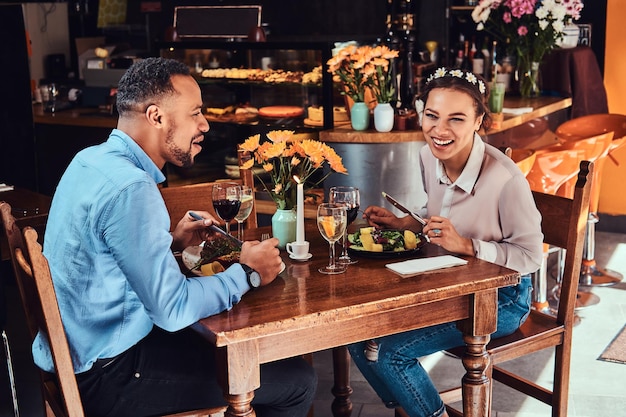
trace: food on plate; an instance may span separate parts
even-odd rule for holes
[[[321,65],[316,67],[310,72],[304,73],[302,77],[302,83],[307,84],[319,84],[322,80],[322,69]]]
[[[191,270],[198,270],[204,274],[205,270],[210,273],[211,269],[214,273],[221,272],[216,264],[216,263],[220,264],[222,268],[227,267],[238,261],[241,251],[241,247],[235,241],[217,233],[209,237],[205,242],[200,253],[200,259],[195,266]],[[204,270],[202,269],[204,265]]]
[[[304,111],[302,107],[294,106],[267,106],[259,109],[258,114],[263,117],[274,118],[279,118],[298,117],[303,115]]]
[[[210,276],[220,272],[223,272],[225,269],[223,265],[218,261],[212,261],[214,262],[207,263],[200,266],[200,270],[203,276]]]
[[[363,250],[371,252],[399,252],[418,248],[422,242],[422,237],[409,230],[402,231],[394,230],[380,230],[373,227],[364,227],[353,233],[348,235],[348,239],[351,245],[350,248],[354,250]]]

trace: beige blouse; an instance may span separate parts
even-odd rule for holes
[[[528,274],[539,269],[542,259],[542,250],[543,235],[541,231],[541,216],[537,209],[528,183],[522,172],[513,161],[493,146],[484,143],[476,133],[468,162],[458,179],[452,183],[446,175],[441,162],[434,157],[428,146],[423,147],[420,152],[423,186],[428,198],[424,207],[420,210],[420,214],[426,217],[437,215],[448,218],[461,236],[471,238],[476,257],[485,260],[514,269],[522,274]]]

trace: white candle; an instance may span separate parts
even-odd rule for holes
[[[301,243],[305,242],[304,216],[304,190],[303,188],[304,184],[300,182],[299,178],[297,176],[293,176],[297,183],[297,217],[296,240],[297,243]]]

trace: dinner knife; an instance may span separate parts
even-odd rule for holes
[[[231,235],[226,232],[222,229],[215,225],[210,225],[212,226],[208,226],[208,229],[212,230],[227,237],[238,244],[240,247],[243,243],[243,242]],[[189,213],[191,217],[192,217],[196,220],[203,220],[205,219],[196,213],[191,211]]]
[[[396,200],[385,192],[383,190],[382,194],[384,198],[388,201],[395,207],[404,213],[405,213],[409,215],[417,221],[424,226],[427,222],[421,217],[407,208],[401,204]]]

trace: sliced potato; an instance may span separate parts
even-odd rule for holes
[[[404,245],[405,249],[409,250],[414,249],[417,247],[417,238],[414,232],[413,232],[409,230],[405,230],[404,233]]]
[[[374,252],[383,252],[383,246],[384,245],[380,244],[373,243],[371,246],[371,251]]]
[[[360,228],[360,231],[361,235],[370,235],[373,230],[374,232],[374,227],[363,227],[365,228]]]

